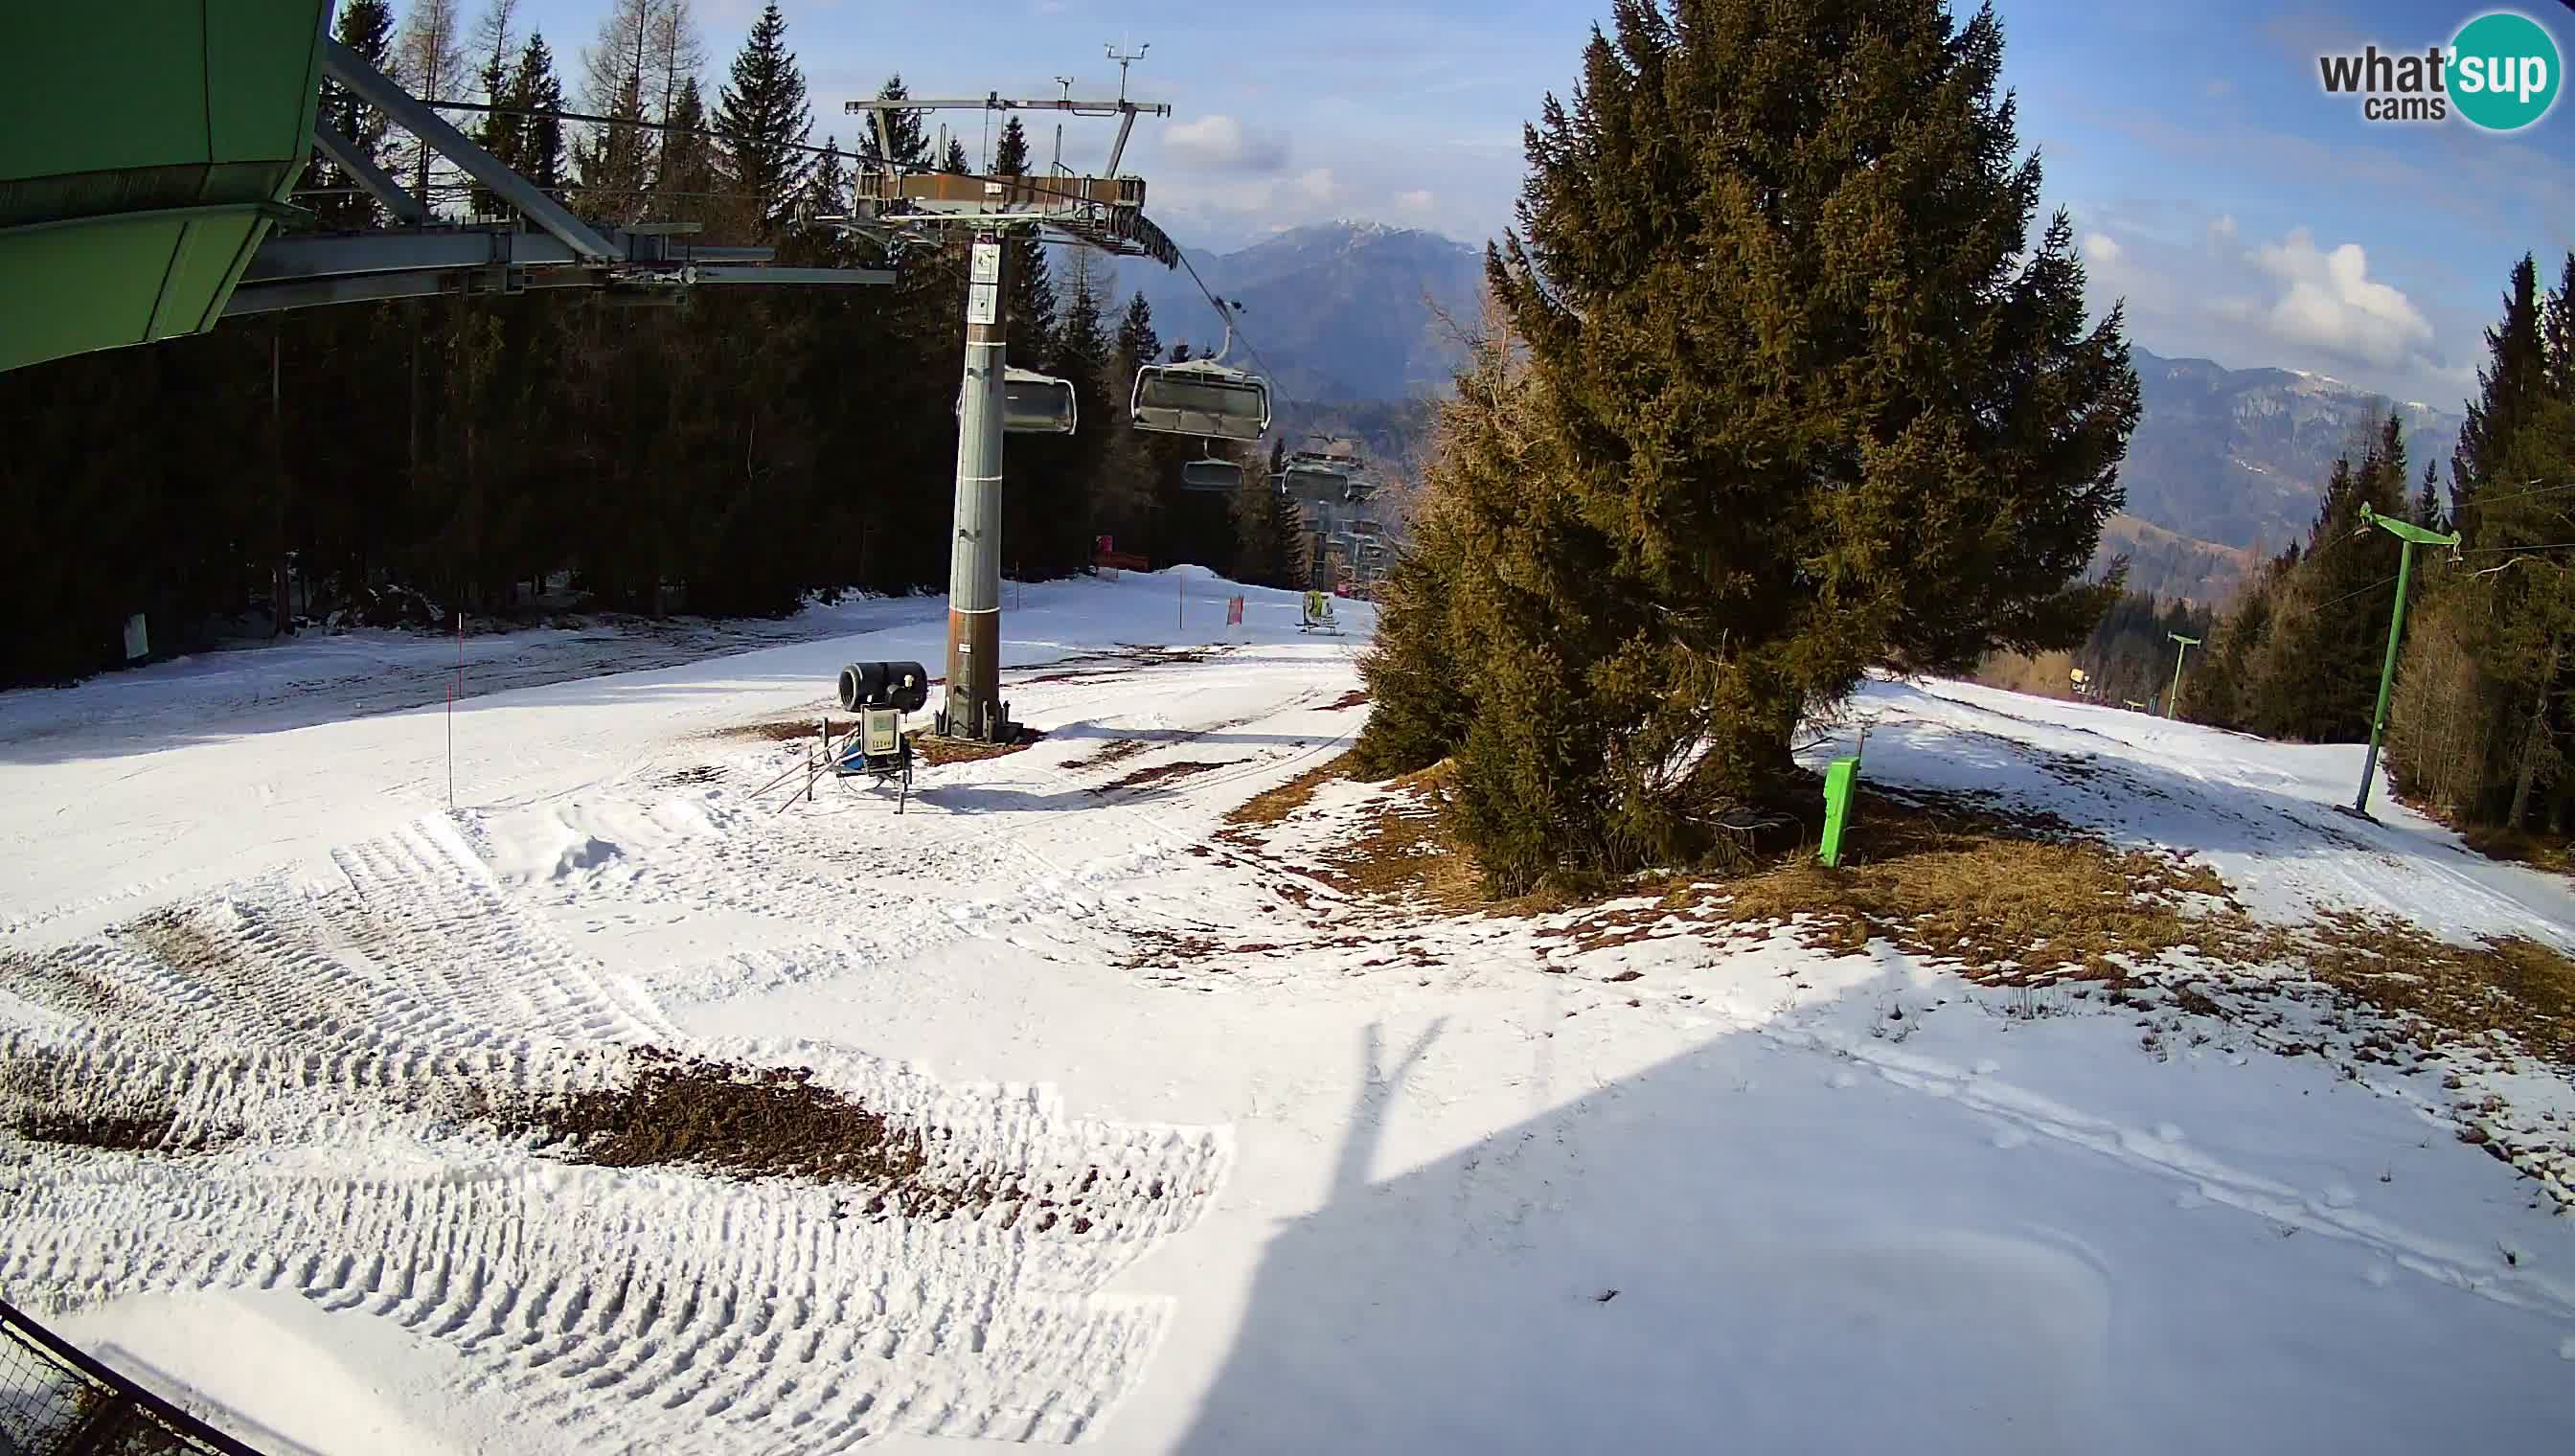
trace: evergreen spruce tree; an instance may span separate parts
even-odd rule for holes
[[[630,72],[595,116],[611,116],[611,121],[593,127],[589,138],[572,149],[572,161],[580,176],[580,212],[594,222],[637,222],[652,199],[653,136],[633,123],[644,118],[644,72]]]
[[[941,171],[954,175],[970,175],[974,169],[961,141],[953,137],[949,142],[941,167]]]
[[[2488,365],[2479,371],[2480,398],[2470,403],[2452,464],[2452,513],[2464,531],[2475,533],[2478,516],[2478,495],[2492,485],[2528,401],[2542,388],[2545,365],[2534,258],[2526,254],[2513,270],[2505,297],[2503,319],[2485,332],[2490,356]]]
[[[886,112],[889,145],[881,145],[873,125],[863,131],[858,156],[873,169],[890,165],[904,172],[925,170],[931,163],[931,145],[924,112],[909,109]],[[910,93],[899,72],[882,85],[877,97],[882,100],[902,100]]]
[[[523,129],[519,119],[504,109],[513,106],[514,63],[518,58],[512,46],[517,0],[490,0],[475,30],[473,52],[484,103],[496,109],[483,114],[476,126],[476,141],[501,162],[517,169]],[[507,209],[497,195],[477,182],[469,193],[474,214],[485,217],[500,217]]]
[[[1133,295],[1121,319],[1116,348],[1122,387],[1132,385],[1135,370],[1158,360],[1162,352],[1161,342],[1154,328],[1151,307],[1141,290]]]
[[[2426,460],[2419,490],[2414,499],[2412,522],[2417,526],[2436,531],[2445,530],[2443,523],[2445,519],[2439,496],[2436,461]]]
[[[715,150],[697,78],[688,76],[680,83],[672,102],[654,186],[656,210],[665,221],[707,222],[736,207],[748,212],[749,205],[733,198],[717,198],[720,187]],[[759,217],[744,218],[750,236],[758,236]]]
[[[1471,496],[1447,590],[1464,616],[1441,640],[1473,710],[1452,720],[1459,823],[1497,889],[1521,889],[1548,870],[1617,871],[1720,849],[1813,794],[1789,755],[1797,727],[1839,704],[1870,669],[1964,670],[1992,650],[2071,649],[2120,590],[2117,581],[2073,586],[2122,496],[2114,475],[2139,409],[2119,312],[2086,326],[2082,266],[2062,213],[2031,239],[2041,186],[2036,159],[2017,159],[2014,101],[1998,92],[2003,35],[1990,7],[1957,25],[1939,0],[1872,0],[1790,9],[1742,1],[1688,7],[1686,25],[1659,0],[1614,0],[1615,42],[1595,30],[1571,105],[1549,98],[1527,138],[1528,171],[1515,230],[1487,256],[1487,277],[1530,357],[1519,408],[1535,440],[1460,431],[1441,477]]]
[[[326,230],[356,230],[376,226],[381,216],[374,198],[316,149],[298,186],[313,189],[341,189],[315,199],[313,206],[319,226]],[[390,166],[387,119],[327,75],[322,83],[318,116],[381,166]],[[381,0],[352,0],[341,9],[335,28],[335,38],[381,72],[389,67],[394,24],[390,7]]]
[[[519,171],[542,189],[559,196],[567,180],[568,157],[564,129],[559,113],[564,110],[564,94],[553,56],[541,31],[534,32],[519,58],[511,88],[512,105],[522,111],[517,148]]]
[[[1028,358],[1049,358],[1055,350],[1051,336],[1058,305],[1045,246],[1033,230],[1021,229],[1009,234],[1007,244],[1011,252],[1011,277],[1005,313],[1013,354]],[[1001,177],[1027,177],[1032,160],[1025,130],[1016,114],[1008,119],[994,153],[994,175]]]
[[[732,190],[748,196],[761,237],[774,236],[789,220],[812,164],[802,147],[811,130],[806,82],[785,42],[786,24],[775,0],[769,0],[732,65],[731,78],[721,92],[714,125],[721,151],[723,168]]]

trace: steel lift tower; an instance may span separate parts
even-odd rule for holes
[[[1039,99],[871,99],[848,102],[845,111],[866,116],[886,162],[857,174],[857,212],[843,224],[891,249],[961,234],[971,239],[964,376],[960,405],[945,700],[934,729],[943,736],[986,742],[1011,742],[1018,732],[1000,696],[1001,518],[1008,355],[1009,240],[1022,234],[1178,267],[1179,253],[1167,235],[1144,215],[1146,181],[1118,170],[1138,116],[1169,117],[1171,106],[1129,100],[1117,100]],[[1120,119],[1104,175],[959,175],[905,168],[893,161],[892,113],[934,111],[1037,112]]]

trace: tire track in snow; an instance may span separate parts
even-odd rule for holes
[[[2024,1130],[2190,1184],[2207,1200],[2263,1216],[2277,1224],[2357,1243],[2414,1272],[2504,1305],[2575,1318],[2575,1283],[2528,1265],[2496,1269],[2488,1256],[2399,1226],[2355,1207],[2343,1207],[2284,1183],[2230,1167],[2197,1147],[2142,1132],[1990,1077],[1973,1075],[1936,1058],[1915,1055],[1841,1032],[1763,1021],[1748,1027],[1781,1044],[1846,1057],[1868,1066],[1893,1085],[1947,1098]]]
[[[13,1103],[110,1114],[166,1105],[179,1142],[205,1130],[238,1133],[226,1150],[179,1160],[26,1144],[0,1179],[0,1293],[53,1308],[151,1292],[279,1287],[393,1322],[459,1352],[472,1378],[562,1449],[667,1450],[674,1431],[709,1432],[734,1450],[843,1450],[895,1431],[1025,1440],[1076,1440],[1141,1377],[1168,1317],[1168,1302],[1109,1299],[1099,1292],[1152,1243],[1191,1222],[1227,1173],[1231,1146],[1221,1132],[1069,1122],[1051,1098],[1015,1088],[952,1088],[872,1059],[803,1044],[689,1045],[641,994],[622,991],[527,916],[448,820],[435,816],[334,854],[342,884],[299,889],[280,875],[5,968],[12,988],[59,1014],[0,1032],[0,1087]],[[869,1186],[719,1181],[682,1172],[567,1169],[455,1119],[457,1097],[607,1086],[623,1075],[622,1048],[649,1039],[753,1064],[795,1066],[922,1138],[931,1185],[1003,1187],[989,1207],[871,1216]]]

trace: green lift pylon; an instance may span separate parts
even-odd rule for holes
[[[2181,645],[2180,653],[2177,657],[2172,687],[2166,701],[2166,716],[2169,720],[2177,717],[2177,707],[2183,667],[2189,647],[2199,645],[2202,640],[2184,637],[2176,633],[2167,634],[2176,643]]]
[[[2460,536],[2434,532],[2400,519],[2379,516],[2365,504],[2362,509],[2363,520],[2397,536],[2402,543],[2396,597],[2363,771],[2351,812],[2367,818],[2367,804],[2385,726],[2388,703],[2408,599],[2412,553],[2417,545],[2457,547]]]

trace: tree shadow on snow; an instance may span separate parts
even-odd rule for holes
[[[2045,1135],[2014,1131],[2017,1113],[1980,1110],[1942,1086],[1902,1087],[1851,1059],[1753,1034],[1732,1034],[1404,1171],[1379,1170],[1378,1144],[1405,1106],[1406,1075],[1435,1048],[1436,1022],[1388,1069],[1380,1029],[1367,1027],[1325,1207],[1281,1228],[1264,1249],[1233,1344],[1176,1450],[1196,1456],[1325,1452],[2061,1452],[2509,1450],[2549,1447],[2575,1411],[2549,1318],[2408,1273],[2386,1288],[2360,1277],[2371,1251],[2329,1236],[2285,1240],[2249,1212],[2177,1205],[2184,1182]],[[1531,1040],[1530,1100],[1551,1101],[1549,1041]],[[1441,1073],[1486,1083],[1513,1069],[1486,1061]],[[1843,999],[1888,995],[1889,981]]]

